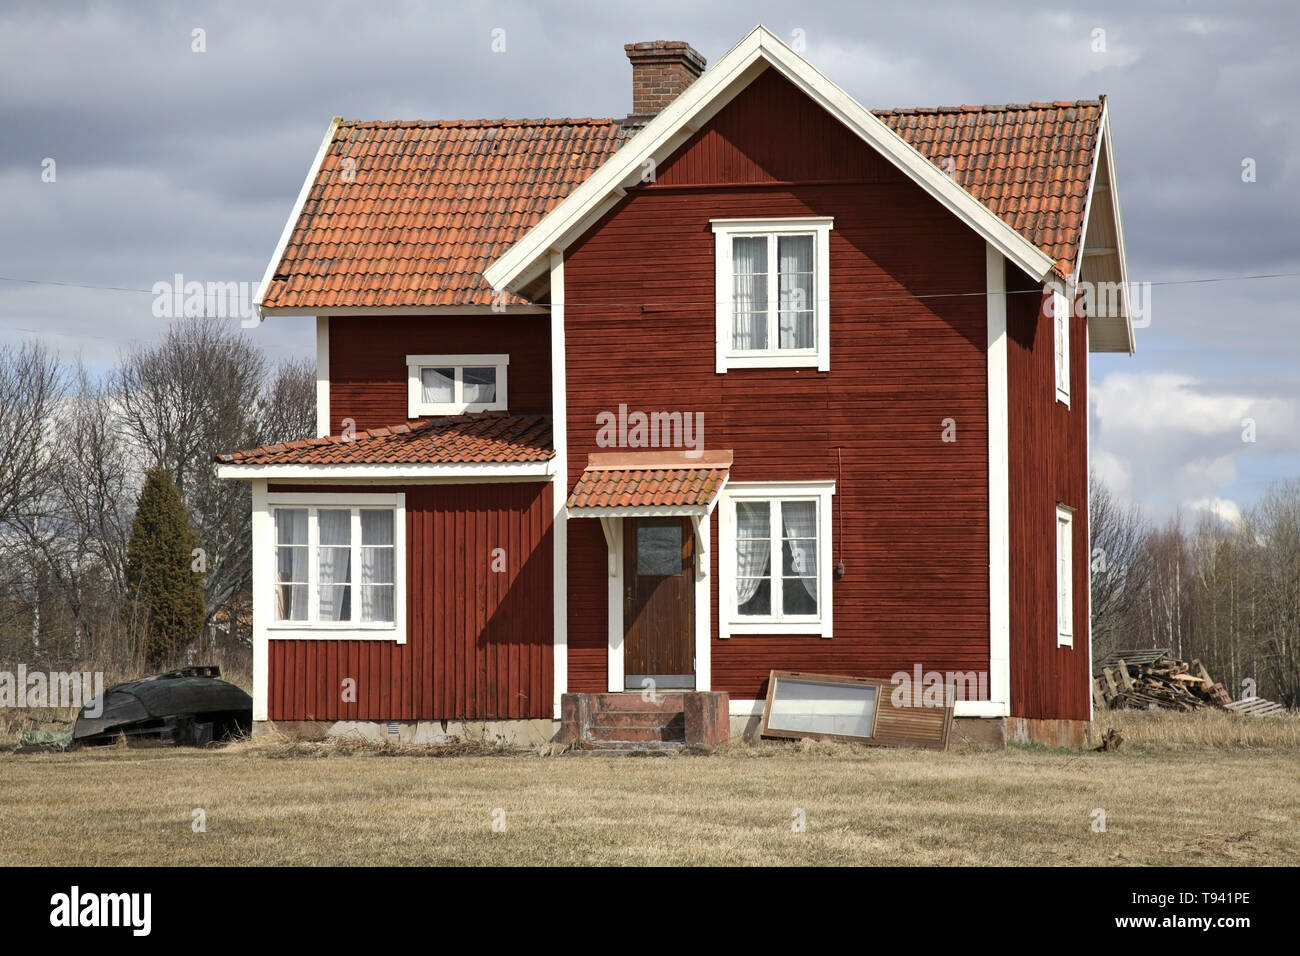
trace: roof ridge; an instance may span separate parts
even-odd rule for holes
[[[486,118],[418,120],[343,120],[338,128],[445,128],[449,129],[466,128],[507,128],[533,126],[618,126],[624,121],[616,118],[586,117],[545,117],[541,118],[504,118],[492,119]]]
[[[875,115],[937,114],[956,113],[1022,111],[1088,107],[1101,107],[1104,97],[1097,99],[1083,99],[1071,101],[1031,101],[1027,103],[988,104],[978,105],[957,105],[926,107],[884,108],[870,110]]]

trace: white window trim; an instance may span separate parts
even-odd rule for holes
[[[1056,400],[1070,407],[1070,325],[1071,311],[1068,297],[1059,290],[1052,290],[1052,301],[1054,337],[1054,356]]]
[[[830,365],[829,236],[834,223],[832,217],[805,217],[801,218],[740,219],[713,219],[711,223],[715,238],[716,372],[722,374],[733,368],[775,368],[808,367],[828,372]],[[795,350],[736,351],[731,347],[732,337],[734,281],[732,274],[732,241],[735,237],[810,233],[814,235],[814,310],[815,348]],[[773,285],[777,280],[776,262],[769,260],[769,280]],[[778,307],[777,297],[769,293],[769,308],[774,314]]]
[[[1058,505],[1055,512],[1054,530],[1056,545],[1056,589],[1057,645],[1073,647],[1073,628],[1074,624],[1073,603],[1073,546],[1074,540],[1073,509],[1063,505]],[[1064,525],[1066,542],[1062,549],[1062,529]],[[1064,591],[1064,608],[1062,608],[1062,595]],[[1066,578],[1062,582],[1062,573]]]
[[[265,496],[267,519],[263,533],[254,537],[256,568],[266,569],[264,579],[256,581],[258,596],[264,604],[267,636],[272,639],[389,640],[402,645],[407,642],[406,619],[406,600],[405,494],[269,493]],[[392,508],[394,516],[394,621],[373,623],[353,622],[318,622],[314,620],[317,611],[316,564],[314,553],[318,531],[316,522],[309,522],[309,603],[311,622],[275,620],[276,532],[274,514],[276,508],[353,508],[353,548],[360,548],[359,510]],[[353,607],[359,608],[359,563],[353,576]]]
[[[507,409],[507,370],[509,363],[509,354],[463,354],[459,355],[407,355],[408,375],[408,417],[413,418],[432,415],[452,415],[474,412]],[[496,368],[496,399],[490,403],[470,403],[456,401],[449,403],[423,403],[422,398],[421,368],[429,367],[451,367],[455,373],[455,395],[459,395],[462,386],[461,371],[467,367],[490,367]]]
[[[734,635],[818,635],[826,639],[833,636],[833,596],[832,531],[834,480],[795,483],[749,482],[728,484],[719,495],[719,638],[727,639]],[[818,617],[810,620],[755,622],[738,614],[736,599],[735,503],[739,500],[791,498],[818,501]],[[773,554],[774,568],[781,557]]]

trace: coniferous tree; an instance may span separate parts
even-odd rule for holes
[[[146,622],[143,651],[148,665],[157,667],[173,658],[179,650],[199,635],[206,619],[202,570],[205,566],[197,532],[190,523],[181,496],[169,471],[160,465],[148,470],[139,500],[128,547],[126,576],[129,598],[134,601]]]

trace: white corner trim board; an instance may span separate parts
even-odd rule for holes
[[[987,371],[989,555],[989,597],[990,617],[989,694],[994,701],[1010,701],[1010,550],[1008,360],[1006,264],[1004,257],[991,242],[986,247]]]
[[[776,69],[846,127],[914,181],[1024,271],[1040,280],[1050,275],[1055,265],[1049,256],[1011,228],[886,125],[760,24],[756,27],[542,219],[484,272],[492,289],[516,289],[538,273],[538,264],[551,250],[563,250],[594,222],[590,214],[622,191],[640,182],[645,161],[660,162],[766,69]]]
[[[564,257],[562,252],[554,251],[549,256],[551,299],[550,333],[551,355],[552,421],[554,457],[549,461],[553,501],[552,531],[553,547],[553,714],[555,719],[561,719],[561,696],[567,692],[567,523],[565,511],[568,492],[567,449],[567,412],[566,389]]]

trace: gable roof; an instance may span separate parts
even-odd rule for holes
[[[639,182],[646,161],[662,162],[766,69],[775,69],[989,242],[1014,264],[1037,279],[1046,279],[1054,271],[1055,261],[954,182],[891,129],[761,25],[752,30],[598,170],[574,190],[484,273],[494,288],[520,289],[541,272],[551,249],[564,249],[619,199],[626,189]]]
[[[499,288],[506,304],[523,304],[549,265],[549,252],[573,242],[638,182],[646,159],[664,160],[763,71],[776,69],[1035,279],[1126,276],[1109,142],[1105,100],[867,111],[760,25],[641,130],[623,120],[597,119],[332,123],[256,297],[260,313],[314,314],[355,308],[416,311],[444,307],[487,309]],[[1134,351],[1126,288],[1119,316],[1088,318],[1094,351]],[[1104,166],[1110,200],[1098,226],[1089,226],[1089,212],[1098,166]],[[1111,253],[1107,262],[1084,269],[1084,237]]]
[[[481,275],[490,264],[617,150],[633,131],[617,120],[583,119],[411,122],[333,122],[256,299],[263,313],[355,307],[491,306],[493,293]],[[524,301],[509,295],[507,305]]]
[[[290,464],[297,465],[458,464],[545,462],[554,457],[550,416],[515,416],[490,412],[427,419],[359,432],[350,437],[338,435],[310,438],[217,455],[215,460],[221,465],[269,466]]]

